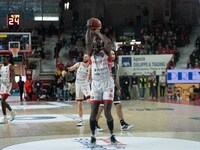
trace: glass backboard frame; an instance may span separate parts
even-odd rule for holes
[[[19,46],[20,44],[20,49],[19,53],[31,53],[32,51],[31,37],[31,33],[29,32],[0,32],[0,44],[2,48],[0,50],[0,54],[3,54],[10,53],[9,47],[9,43],[15,42],[19,42],[20,43]],[[19,39],[20,37],[20,41]]]

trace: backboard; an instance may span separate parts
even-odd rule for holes
[[[3,54],[10,53],[10,48],[16,48],[16,47],[20,49],[19,53],[28,53],[32,52],[31,37],[31,33],[27,32],[0,32],[0,54]]]

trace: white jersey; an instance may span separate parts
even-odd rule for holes
[[[92,55],[90,59],[91,71],[92,80],[97,80],[95,81],[104,80],[110,80],[111,77],[112,79],[111,70],[112,62],[112,58],[107,55],[102,49],[97,55],[95,54]]]
[[[12,86],[13,86],[11,82],[9,81],[11,81],[10,78],[10,70],[9,68],[11,64],[9,64],[6,66],[3,65],[1,68],[1,79],[2,81],[0,90],[0,94],[7,94],[11,95]]]
[[[82,62],[76,64],[79,65],[78,70],[77,68],[76,78],[76,82],[81,83],[88,82],[89,84],[89,78],[90,66],[86,67],[82,64],[84,63]]]
[[[10,72],[9,68],[11,64],[9,64],[6,66],[2,65],[1,70],[1,75],[2,83],[10,83]]]

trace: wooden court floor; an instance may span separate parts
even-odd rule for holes
[[[114,120],[115,130],[114,130],[116,138],[120,136],[143,137],[162,137],[178,139],[183,139],[195,141],[200,141],[200,110],[199,101],[190,103],[188,102],[164,101],[136,100],[128,100],[126,101],[122,101],[124,116],[125,121],[130,124],[134,124],[134,127],[128,131],[121,131],[119,121],[116,114],[115,106],[113,104],[112,112]],[[85,122],[85,126],[81,127],[77,127],[78,120],[69,120],[49,121],[49,118],[44,118],[43,122],[31,122],[29,118],[31,116],[37,115],[37,119],[42,119],[38,116],[49,115],[66,115],[77,114],[77,106],[75,101],[60,102],[38,101],[30,102],[26,102],[22,105],[17,101],[11,101],[10,104],[17,112],[16,120],[8,124],[0,124],[0,149],[4,148],[8,146],[20,143],[42,140],[51,139],[74,137],[89,137],[90,135],[89,122],[88,118],[90,111],[90,105],[85,102],[83,107],[84,111],[84,115],[87,115]],[[100,125],[105,131],[97,134],[97,136],[109,136],[104,114],[99,121]],[[0,113],[0,118],[2,117],[2,113]],[[24,121],[20,122],[20,120],[21,119]],[[23,120],[23,117],[27,119]]]

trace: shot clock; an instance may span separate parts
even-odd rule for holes
[[[7,17],[7,25],[9,29],[18,29],[20,25],[20,15],[18,14],[8,14]]]

